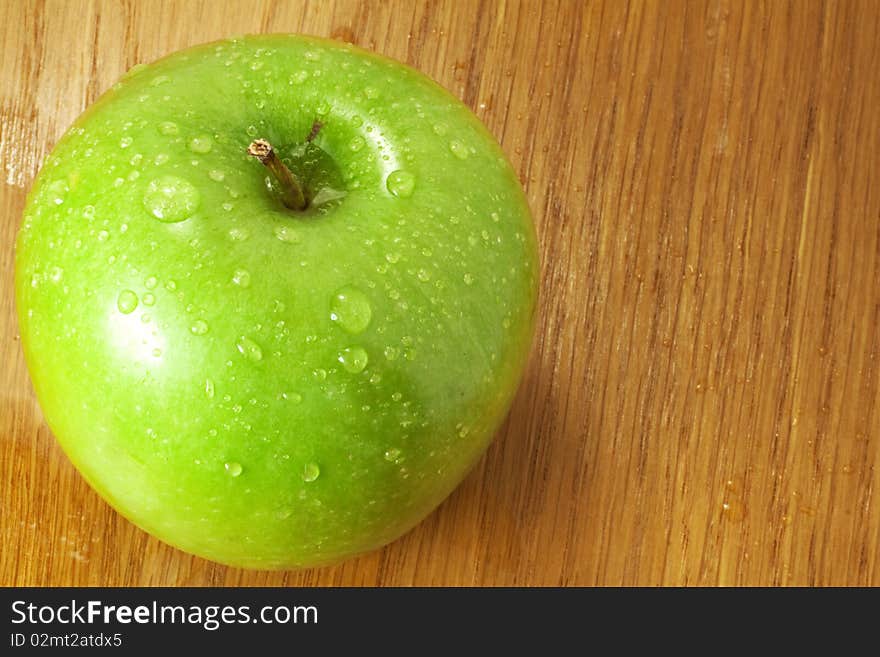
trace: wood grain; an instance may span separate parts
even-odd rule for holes
[[[880,515],[877,466],[880,453],[880,55],[879,2],[625,2],[619,1],[429,2],[21,2],[1,0],[0,175],[0,585],[880,585]],[[538,225],[542,260],[542,305],[534,355],[507,423],[478,467],[442,507],[406,537],[378,552],[326,569],[276,573],[234,570],[183,554],[142,533],[101,502],[69,464],[43,421],[23,365],[13,306],[13,243],[28,187],[45,155],[75,117],[129,67],[183,47],[244,32],[304,32],[349,40],[414,65],[462,98],[498,137],[522,178]]]

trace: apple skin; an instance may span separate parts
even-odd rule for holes
[[[330,563],[385,545],[410,529],[447,497],[481,456],[507,413],[525,365],[534,329],[539,264],[534,227],[522,189],[497,143],[468,108],[432,81],[402,64],[338,42],[292,35],[241,37],[191,48],[129,72],[78,119],[50,154],[30,191],[16,245],[16,299],[24,352],[39,402],[53,433],[82,475],[118,512],[163,541],[210,560],[251,568],[281,569]],[[316,120],[323,124],[314,142],[336,163],[346,188],[345,198],[298,216],[267,191],[265,168],[244,153],[253,137],[267,138],[283,155],[302,142]]]

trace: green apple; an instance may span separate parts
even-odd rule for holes
[[[146,531],[179,548],[222,563],[258,568],[290,568],[331,562],[387,544],[419,522],[451,492],[485,450],[512,402],[533,335],[538,273],[534,226],[520,185],[496,141],[465,106],[429,79],[406,66],[348,45],[299,35],[243,37],[196,47],[132,70],[77,120],[46,161],[30,193],[17,241],[16,291],[22,343],[39,402],[58,441],[85,478],[117,510]],[[265,166],[247,152],[258,139],[270,143],[276,166]]]

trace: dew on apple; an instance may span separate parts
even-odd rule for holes
[[[228,202],[224,202],[221,206],[223,210],[228,212],[232,210],[234,206],[233,204]]]
[[[314,378],[319,381],[324,381],[327,377],[327,371],[322,368],[316,368],[313,372]]]
[[[240,463],[236,462],[228,462],[224,464],[224,468],[227,474],[232,477],[237,477],[242,474],[243,468]]]
[[[314,462],[308,462],[303,468],[302,477],[303,481],[308,483],[313,482],[319,478],[321,472],[320,468],[318,464]]]
[[[120,148],[128,148],[133,143],[133,139],[129,136],[124,136],[120,141]]]
[[[130,314],[135,310],[138,304],[138,297],[134,291],[126,289],[120,292],[117,298],[117,309],[123,314]]]
[[[300,70],[292,74],[291,74],[288,80],[289,84],[300,84],[304,82],[309,76],[308,72],[304,70]]]
[[[250,273],[246,270],[242,269],[238,269],[233,273],[232,282],[242,288],[248,288],[251,283],[251,277]]]
[[[232,227],[227,233],[230,240],[237,242],[245,241],[250,237],[250,233],[247,229],[240,227]]]
[[[387,360],[391,361],[395,360],[399,355],[399,349],[393,346],[389,345],[390,346],[386,346],[383,352]]]
[[[211,169],[208,174],[211,179],[217,182],[221,182],[225,179],[225,174],[222,170],[216,169]]]
[[[211,136],[207,135],[199,135],[189,140],[187,147],[190,151],[200,154],[205,154],[211,152],[213,145],[213,140]]]
[[[474,281],[474,279],[473,275],[469,273],[465,273],[463,277],[463,281],[468,285],[472,285]]]
[[[197,319],[191,324],[190,329],[191,333],[195,335],[203,335],[207,333],[209,329],[209,327],[206,321],[202,319]]]
[[[283,224],[275,226],[273,231],[276,238],[282,242],[294,244],[301,241],[299,234],[291,227]]]
[[[57,205],[61,205],[64,201],[65,196],[69,188],[67,183],[62,180],[57,180],[48,185],[48,190],[52,197],[52,202]]]
[[[186,220],[196,212],[200,202],[200,195],[198,191],[191,183],[177,176],[166,175],[153,180],[148,185],[143,198],[143,204],[146,210],[153,216],[163,222],[174,223]]]
[[[398,464],[403,461],[402,451],[398,448],[390,448],[384,452],[384,459],[392,463]]]
[[[467,146],[462,142],[458,140],[452,140],[449,145],[451,151],[458,159],[463,160],[467,159],[469,155],[469,150]]]
[[[353,286],[347,286],[338,290],[331,299],[330,306],[330,319],[336,322],[347,332],[353,334],[360,334],[369,326],[372,316],[372,308],[369,300],[363,292]]]
[[[64,271],[61,267],[57,266],[53,266],[49,272],[49,277],[52,282],[57,284],[62,280]]]
[[[339,352],[337,359],[343,366],[345,370],[351,373],[358,373],[364,370],[368,363],[368,354],[361,346],[353,346],[345,348]]]
[[[169,121],[163,121],[158,124],[157,128],[160,134],[167,136],[173,136],[179,134],[179,126],[175,122]]]
[[[155,347],[152,351],[152,355],[157,358],[161,357],[162,353],[161,349]]]
[[[255,342],[246,336],[240,336],[236,344],[238,351],[249,360],[254,362],[261,361],[263,357],[263,353],[261,347]]]
[[[408,198],[412,195],[415,185],[415,176],[410,172],[403,170],[395,170],[389,174],[386,180],[386,186],[389,192],[394,196],[400,198]]]
[[[170,279],[165,283],[165,288],[170,291],[174,291],[177,289],[177,285],[175,280],[171,279]]]
[[[149,84],[154,87],[159,86],[165,84],[170,81],[169,76],[165,75],[159,75],[154,78]]]
[[[212,379],[208,378],[205,382],[205,386],[204,388],[205,394],[209,399],[214,397],[215,393],[215,385]]]

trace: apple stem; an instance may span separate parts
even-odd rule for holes
[[[312,142],[317,136],[319,132],[323,126],[323,124],[317,121],[315,121],[312,126],[309,134],[307,137],[307,142]]]
[[[279,185],[283,204],[292,210],[301,211],[306,209],[307,204],[302,185],[296,177],[276,154],[271,144],[266,139],[256,139],[248,146],[247,153],[256,158],[272,173]]]

